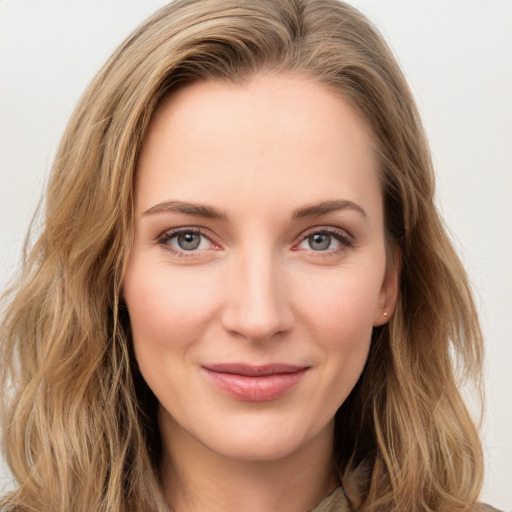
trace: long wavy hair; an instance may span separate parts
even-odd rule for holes
[[[354,510],[369,512],[472,510],[481,488],[483,466],[479,438],[458,390],[461,380],[471,378],[478,382],[482,356],[481,335],[467,278],[434,205],[434,178],[428,146],[411,92],[389,48],[369,21],[355,9],[336,0],[177,0],[154,14],[119,47],[90,84],[70,120],[53,165],[39,235],[28,244],[20,275],[5,297],[1,330],[1,386],[4,454],[19,486],[3,500],[7,511],[88,512],[168,511],[158,478],[160,448],[155,399],[140,376],[131,347],[129,318],[120,298],[124,272],[133,239],[134,169],[151,115],[161,98],[192,82],[214,79],[240,85],[259,72],[298,73],[337,90],[365,119],[377,141],[388,240],[399,249],[401,270],[397,308],[389,323],[374,330],[368,361],[357,385],[337,413],[334,452],[339,475]]]

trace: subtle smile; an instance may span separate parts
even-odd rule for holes
[[[275,364],[256,366],[240,363],[229,363],[225,364],[215,364],[202,366],[202,370],[213,384],[224,393],[234,398],[245,401],[260,402],[273,400],[282,396],[298,384],[309,368],[307,367],[285,364]]]

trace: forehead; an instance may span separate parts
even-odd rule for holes
[[[362,201],[361,196],[378,189],[377,162],[371,131],[352,106],[338,92],[305,76],[262,74],[241,85],[233,85],[218,81],[207,81],[191,84],[168,96],[157,107],[147,132],[139,160],[136,196],[147,207],[165,195],[179,195],[180,200],[197,200],[197,195],[214,200],[221,184],[226,194],[245,194],[250,203],[276,191],[286,192],[286,197],[303,203],[328,199],[330,191],[353,196],[346,199]],[[337,191],[332,190],[334,185],[339,186]]]
[[[314,140],[314,129],[320,125],[322,130],[339,128],[351,123],[352,136],[373,146],[373,133],[368,125],[341,93],[333,87],[306,75],[267,72],[258,74],[240,84],[230,83],[219,80],[208,80],[190,83],[169,94],[160,101],[153,115],[150,128],[159,129],[166,123],[173,121],[180,124],[186,130],[181,135],[195,137],[202,132],[210,136],[213,131],[220,134],[220,130],[226,127],[235,125],[254,137],[262,133],[262,128],[278,130],[291,136],[293,133],[303,141],[307,139]],[[274,133],[268,132],[269,137]]]

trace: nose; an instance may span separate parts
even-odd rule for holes
[[[262,342],[289,331],[293,328],[294,320],[293,312],[285,284],[283,264],[279,262],[269,254],[260,253],[241,256],[233,262],[225,287],[226,298],[222,318],[223,327],[233,335],[255,342]]]

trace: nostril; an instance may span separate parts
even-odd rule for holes
[[[290,322],[285,320],[283,315],[274,310],[272,313],[263,315],[254,311],[250,312],[236,311],[232,310],[225,314],[223,321],[225,329],[233,335],[245,338],[251,341],[258,342],[264,341],[282,334],[290,330]]]

